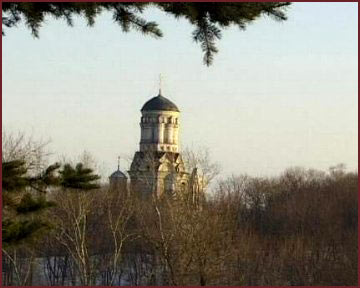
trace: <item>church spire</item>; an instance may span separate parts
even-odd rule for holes
[[[120,171],[120,156],[118,156],[118,171]]]

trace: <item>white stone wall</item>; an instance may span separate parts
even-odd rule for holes
[[[140,124],[141,128],[141,132],[140,151],[148,151],[179,152],[179,139],[178,135],[179,129],[179,119],[180,113],[173,111],[143,111]]]
[[[188,183],[189,175],[185,170],[184,164],[179,154],[179,136],[180,112],[174,111],[161,111],[142,111],[142,115],[140,123],[141,130],[140,145],[140,152],[136,152],[132,163],[129,172],[131,180],[131,187],[132,191],[140,192],[143,196],[155,194],[160,197],[163,193],[168,193],[173,194],[183,190],[187,187]],[[152,152],[169,152],[167,153],[154,153]],[[151,168],[156,167],[156,172]]]

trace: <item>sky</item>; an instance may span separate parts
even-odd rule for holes
[[[113,22],[111,14],[105,13],[98,17],[94,27],[88,27],[83,19],[75,18],[74,27],[67,26],[65,21],[48,18],[40,31],[40,39],[35,39],[24,25],[5,30],[6,36],[2,37],[2,129],[7,133],[16,133],[20,131],[37,139],[51,140],[48,148],[54,161],[60,157],[75,159],[85,151],[91,154],[98,164],[99,173],[105,178],[117,169],[117,156],[122,156],[121,169],[126,171],[134,154],[139,148],[141,107],[148,100],[158,94],[160,72],[163,78],[162,93],[181,109],[180,139],[182,148],[209,149],[212,161],[220,163],[222,176],[245,174],[256,176],[277,176],[287,168],[296,166],[326,170],[331,166],[344,162],[348,170],[357,170],[358,160],[358,3],[293,3],[287,12],[288,20],[280,23],[266,16],[250,24],[244,32],[233,26],[223,31],[222,39],[217,44],[219,51],[210,67],[203,65],[201,47],[191,39],[192,26],[185,20],[177,20],[157,10],[149,9],[144,15],[145,19],[157,21],[164,34],[163,39],[155,39],[137,32],[123,33],[118,25]]]

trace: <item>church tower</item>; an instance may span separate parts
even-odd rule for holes
[[[156,151],[161,152],[165,151],[178,153],[178,139],[179,117],[180,113],[176,105],[159,93],[158,96],[151,99],[145,103],[141,110],[142,114],[140,125],[141,129],[140,151]]]
[[[110,189],[114,191],[116,190],[125,193],[127,193],[127,176],[121,171],[120,170],[120,157],[118,157],[118,165],[117,170],[112,173],[109,178]]]
[[[179,127],[180,123],[179,119],[180,115],[180,111],[176,105],[162,95],[160,90],[158,96],[154,97],[145,103],[141,110],[140,128],[141,128],[140,144],[139,151],[135,155],[129,171],[131,182],[131,190],[140,193],[144,196],[149,195],[153,195],[160,196],[164,193],[169,194],[177,194],[188,184],[189,175],[185,170],[184,164],[179,151]]]

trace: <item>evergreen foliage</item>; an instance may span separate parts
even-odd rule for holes
[[[70,164],[65,164],[62,170],[58,171],[61,165],[56,163],[47,167],[40,175],[29,176],[29,172],[25,161],[19,160],[13,160],[2,163],[2,189],[3,212],[2,231],[3,235],[2,240],[5,247],[18,245],[18,244],[30,241],[45,230],[51,228],[51,224],[47,220],[42,217],[42,211],[47,208],[55,205],[55,203],[46,199],[45,194],[50,186],[60,186],[64,188],[73,188],[87,190],[93,189],[99,186],[93,182],[101,178],[97,175],[94,175],[92,170],[88,168],[84,168],[79,162],[74,169]]]
[[[61,179],[61,186],[65,188],[88,190],[99,188],[99,184],[93,183],[101,177],[97,175],[92,174],[92,169],[88,168],[84,168],[83,163],[78,163],[75,168],[75,169],[69,164],[64,165],[64,169],[60,171]]]
[[[3,221],[2,226],[3,224],[2,242],[4,247],[14,246],[24,242],[24,240],[30,241],[34,239],[35,235],[39,234],[41,231],[50,227],[50,223],[43,221],[35,221],[31,219],[25,220],[16,220],[18,221],[8,219]]]
[[[5,27],[11,27],[15,26],[23,19],[35,37],[39,37],[39,29],[44,22],[46,16],[50,15],[58,19],[65,19],[71,27],[73,24],[73,16],[79,15],[85,18],[89,26],[94,25],[96,16],[104,11],[111,11],[113,15],[113,20],[121,27],[124,32],[128,32],[132,29],[139,31],[144,34],[159,38],[163,35],[157,23],[152,21],[148,21],[140,16],[147,7],[155,7],[176,18],[186,18],[195,28],[192,35],[194,41],[199,42],[204,53],[204,63],[209,66],[212,63],[214,55],[218,51],[216,47],[215,42],[221,38],[221,29],[234,25],[243,30],[248,24],[264,15],[269,16],[278,21],[286,20],[285,9],[291,2],[228,2],[214,3],[182,2],[184,3],[174,2],[168,3],[162,2],[152,3],[148,2],[96,3],[46,3],[42,2],[32,3],[12,3],[6,2],[1,6],[3,7],[2,22]]]
[[[15,161],[11,161],[2,163],[2,188],[6,191],[13,191],[18,189],[22,189],[28,185],[28,179],[25,175],[27,171],[25,167],[25,162],[20,160],[13,160]]]
[[[26,193],[21,199],[20,203],[18,204],[16,208],[16,212],[19,214],[27,214],[27,213],[40,211],[42,209],[50,207],[54,205],[54,203],[50,201],[46,201],[46,198],[43,196],[41,196],[36,199],[34,199],[30,193]]]

